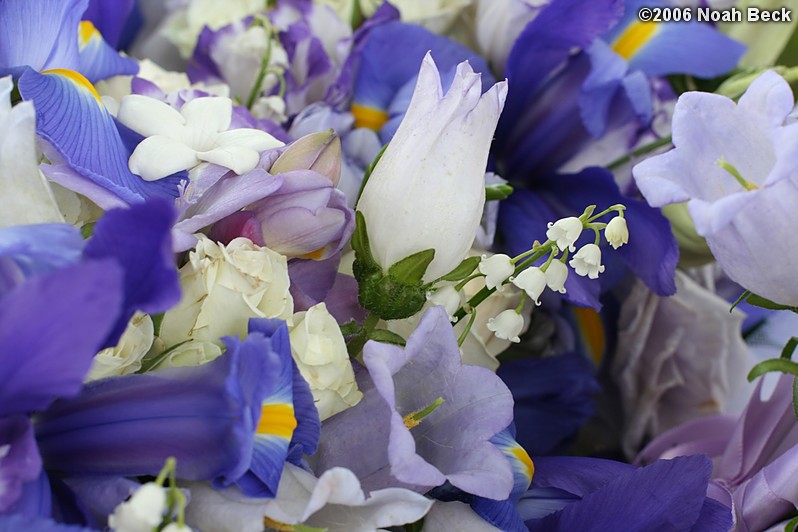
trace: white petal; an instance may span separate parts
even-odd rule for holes
[[[233,145],[243,146],[254,150],[260,152],[270,149],[283,146],[283,142],[277,139],[268,133],[257,129],[249,128],[240,128],[222,132],[216,137],[216,145],[222,147]]]
[[[146,137],[161,135],[176,139],[183,138],[185,120],[179,112],[164,102],[146,96],[133,94],[123,97],[120,103],[117,118],[122,124]]]
[[[196,152],[184,144],[170,138],[162,136],[153,136],[147,138],[138,145],[129,159],[129,167],[132,172],[139,175],[146,181],[152,181],[160,179],[179,171],[189,169],[199,163]]]
[[[205,133],[217,133],[225,131],[229,128],[231,122],[232,112],[232,102],[229,98],[219,97],[202,97],[191,100],[183,105],[180,112],[185,119],[188,127],[201,130]]]
[[[240,146],[228,146],[226,147],[218,147],[208,151],[196,152],[200,160],[210,162],[224,167],[229,168],[239,175],[246,173],[254,169],[257,165],[259,161],[259,154],[255,151],[249,148]]]

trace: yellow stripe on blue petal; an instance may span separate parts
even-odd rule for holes
[[[102,38],[100,33],[91,21],[84,20],[79,23],[79,46],[82,50],[89,42],[93,38]]]
[[[58,75],[67,79],[77,86],[89,91],[96,101],[101,104],[101,97],[91,82],[85,77],[77,71],[66,69],[52,69],[41,72],[42,74],[51,75]]]
[[[380,109],[353,103],[350,110],[355,119],[355,128],[367,128],[378,132],[388,120],[389,116],[386,112]]]
[[[521,467],[524,474],[528,478],[530,483],[533,477],[535,469],[532,461],[530,457],[523,447],[517,445],[509,449],[509,451]]]
[[[619,55],[628,61],[641,48],[647,44],[657,31],[658,27],[657,23],[651,22],[633,21],[625,31],[619,35],[612,45],[612,49]]]
[[[292,405],[288,404],[263,404],[261,414],[256,432],[260,435],[267,436],[276,436],[288,440],[292,439],[293,433],[297,426],[297,422],[294,413],[294,409]]]
[[[602,361],[606,345],[606,338],[604,329],[604,325],[598,312],[589,308],[575,307],[574,312],[580,332],[593,361],[598,366]]]

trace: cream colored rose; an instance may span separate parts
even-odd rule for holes
[[[229,335],[243,337],[247,335],[248,319],[253,318],[279,318],[290,322],[293,311],[293,301],[289,291],[289,280],[286,257],[266,248],[255,245],[247,238],[236,238],[226,246],[213,242],[200,234],[195,250],[190,253],[189,262],[180,269],[180,278],[183,295],[179,304],[164,314],[159,336],[168,347],[190,339],[223,345],[220,338]]]
[[[294,315],[295,324],[290,331],[292,354],[303,377],[308,382],[322,421],[358,403],[363,395],[357,388],[353,370],[342,334],[337,323],[328,311],[324,303],[320,303],[305,311]]]
[[[152,320],[149,315],[142,313],[136,313],[132,318],[116,346],[102,350],[96,355],[85,381],[89,381],[111,376],[125,375],[138,371],[142,365],[142,359],[148,352],[153,344],[154,336],[154,328]]]
[[[190,341],[178,345],[167,352],[156,356],[160,361],[151,369],[154,371],[177,367],[196,367],[212,361],[222,354],[222,348],[215,343],[203,341]]]

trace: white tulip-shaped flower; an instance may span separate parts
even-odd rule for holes
[[[146,137],[135,149],[128,162],[129,169],[147,181],[158,180],[176,172],[189,169],[204,161],[228,168],[240,175],[254,169],[258,162],[260,152],[283,145],[283,143],[264,131],[248,128],[228,130],[232,117],[232,101],[225,97],[201,97],[186,102],[179,111],[159,100],[141,95],[129,95],[122,98],[117,118],[125,126]]]
[[[577,252],[569,263],[579,276],[587,276],[591,279],[596,279],[600,273],[604,272],[605,268],[601,263],[601,249],[595,244],[591,243],[584,246]]]
[[[474,73],[466,61],[458,65],[451,87],[444,96],[439,73],[431,57],[428,53],[423,61],[409,108],[396,133],[370,177],[357,207],[365,218],[373,256],[384,270],[400,260],[421,251],[434,248],[435,255],[422,280],[428,282],[446,274],[458,265],[472,245],[482,214],[485,198],[485,170],[489,149],[507,91],[507,82],[499,82],[483,95],[479,74]]]

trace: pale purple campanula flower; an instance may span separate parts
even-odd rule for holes
[[[427,311],[404,349],[371,341],[364,347],[364,360],[374,384],[358,382],[364,397],[358,405],[326,421],[322,429],[322,439],[318,456],[318,472],[337,466],[347,467],[357,474],[365,488],[370,490],[393,486],[403,486],[423,492],[446,481],[466,492],[496,500],[507,499],[513,485],[512,468],[502,452],[488,440],[512,422],[512,397],[505,385],[493,372],[481,367],[462,365],[459,350],[445,310],[439,306]],[[438,406],[415,426],[405,418],[437,402]]]
[[[798,305],[798,287],[788,266],[798,263],[798,247],[793,245],[794,229],[798,223],[798,187],[793,177],[798,164],[798,124],[784,125],[793,108],[794,99],[788,83],[774,72],[766,72],[754,82],[737,103],[721,95],[693,92],[681,95],[674,112],[673,125],[674,150],[638,164],[633,170],[637,185],[650,204],[657,207],[686,200],[699,235],[705,237],[712,253],[729,276],[745,288],[776,302],[791,305]]]

